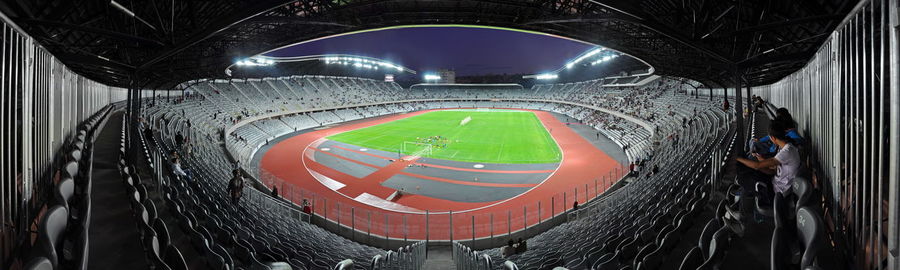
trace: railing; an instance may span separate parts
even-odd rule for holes
[[[492,260],[490,256],[486,254],[479,254],[479,252],[474,250],[467,246],[458,242],[454,242],[452,249],[453,258],[456,269],[469,270],[492,270]],[[513,263],[508,261],[507,261],[509,263]]]
[[[627,168],[623,166],[616,168],[607,175],[599,176],[591,181],[572,184],[572,190],[513,204],[502,203],[464,211],[437,210],[421,211],[392,211],[364,204],[330,191],[324,194],[301,187],[294,182],[283,179],[271,172],[261,169],[259,180],[268,188],[277,187],[282,198],[299,205],[309,204],[312,215],[325,227],[350,236],[353,240],[387,248],[397,246],[394,240],[405,242],[422,240],[430,242],[450,242],[458,240],[474,242],[481,248],[503,245],[511,236],[525,237],[539,233],[565,220],[565,216],[573,207],[576,200],[581,206],[600,197],[628,173]]]

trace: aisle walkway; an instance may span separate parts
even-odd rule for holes
[[[89,269],[149,269],[142,249],[139,235],[117,166],[118,154],[123,113],[116,112],[111,115],[104,128],[98,135],[93,147],[92,196],[92,213],[91,226],[89,234]]]

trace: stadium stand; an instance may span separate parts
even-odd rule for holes
[[[296,40],[288,38],[269,44],[287,26],[306,40],[328,32],[301,22],[299,28],[278,22],[298,18],[322,27],[349,25],[351,17],[361,29],[423,22],[405,11],[418,9],[417,1],[390,1],[393,5],[379,5],[382,25],[368,24],[355,3],[308,4],[228,1],[212,13],[206,3],[191,3],[202,13],[231,20],[190,19],[190,26],[177,21],[174,1],[171,19],[143,20],[147,6],[109,2],[112,9],[126,12],[128,22],[119,30],[112,16],[91,5],[48,0],[36,5],[19,0],[1,5],[2,42],[0,125],[4,131],[0,214],[0,269],[423,269],[432,242],[415,239],[393,248],[349,239],[336,230],[310,222],[313,217],[260,182],[261,171],[252,161],[261,147],[293,133],[363,119],[430,109],[457,108],[520,108],[554,112],[586,124],[621,147],[629,160],[655,169],[632,173],[601,195],[558,217],[565,220],[507,248],[474,249],[476,238],[449,243],[457,269],[900,269],[900,199],[898,70],[897,0],[829,1],[745,6],[704,4],[699,22],[687,23],[684,16],[659,16],[660,10],[686,11],[696,4],[688,1],[680,9],[662,1],[613,1],[517,3],[524,9],[469,7],[494,1],[433,1],[435,11],[445,4],[458,7],[453,12],[430,12],[433,21],[512,26],[596,42],[596,37],[651,41],[628,48],[653,60],[657,74],[610,76],[598,80],[537,84],[530,88],[450,85],[402,88],[398,83],[348,76],[298,75],[281,77],[228,79],[231,57]],[[768,135],[761,131],[785,118],[776,118],[775,109],[791,111],[796,129],[807,141],[798,142],[802,171],[769,203],[754,195],[767,185],[756,182],[756,190],[745,190],[736,183],[749,178],[735,169],[735,157],[746,156],[747,140]],[[522,10],[538,10],[592,27],[590,32],[561,22],[535,27],[547,15]],[[226,192],[233,172],[246,179],[243,197],[236,201]],[[715,29],[696,39],[709,22],[710,17],[721,26],[743,26],[732,32]],[[747,11],[779,18],[774,22],[762,15],[756,24],[740,20]],[[604,25],[583,18],[588,12],[599,17]],[[332,16],[337,8],[347,16]],[[244,27],[264,22],[268,27]]]
[[[296,113],[280,110],[289,113],[257,120],[236,128],[233,133],[225,135],[229,151],[233,151],[243,164],[249,164],[253,154],[260,146],[277,137],[298,130],[302,130],[334,123],[426,108],[490,107],[503,108],[527,108],[553,111],[568,115],[593,126],[622,146],[632,145],[629,155],[631,159],[650,159],[650,164],[672,169],[653,176],[643,176],[650,179],[634,180],[627,190],[617,191],[618,197],[604,200],[617,202],[618,207],[638,207],[621,201],[633,201],[625,198],[634,195],[629,189],[659,190],[654,199],[664,198],[658,210],[650,211],[655,216],[637,217],[616,216],[612,221],[597,222],[592,215],[599,215],[597,219],[606,219],[613,212],[602,206],[591,206],[578,211],[580,225],[570,223],[530,240],[540,242],[546,239],[566,239],[558,236],[600,229],[588,227],[592,224],[624,224],[640,220],[655,221],[654,232],[668,224],[683,231],[687,223],[679,224],[690,213],[692,218],[700,210],[698,204],[708,200],[709,184],[701,179],[701,163],[714,147],[721,146],[727,132],[725,114],[710,102],[702,101],[688,102],[691,98],[676,89],[664,89],[674,83],[665,81],[644,88],[618,89],[599,91],[594,95],[582,94],[565,99],[568,95],[556,96],[561,102],[596,100],[602,95],[642,96],[642,102],[665,108],[675,105],[691,104],[693,106],[678,106],[675,115],[692,118],[691,126],[679,126],[671,117],[655,119],[647,114],[642,119],[656,125],[656,130],[674,131],[682,138],[695,137],[700,138],[677,146],[671,137],[651,142],[651,133],[641,126],[584,106],[603,103],[595,101],[587,104],[559,103],[543,97],[505,91],[494,91],[486,95],[475,89],[440,89],[395,96],[397,103],[381,104],[384,98],[360,99],[361,106],[319,110],[312,108]],[[200,97],[147,108],[145,117],[160,130],[155,141],[162,142],[160,156],[174,150],[187,160],[187,167],[196,170],[195,183],[205,183],[189,194],[205,196],[217,196],[224,186],[228,168],[234,168],[224,158],[226,149],[219,147],[216,132],[227,130],[234,121],[221,121],[225,117],[237,119],[265,115],[267,110],[249,111],[222,103],[204,101],[218,98],[224,100],[242,98],[230,96],[237,93],[216,90],[227,86],[244,85],[244,82],[195,83],[204,86],[193,88]],[[593,265],[600,261],[603,254],[598,251],[587,254],[571,254],[555,247],[552,241],[514,259],[524,266],[535,266],[557,264],[561,266],[568,263],[576,266]],[[333,82],[334,88],[319,88],[317,93],[325,97],[332,93],[346,93],[352,96],[367,96],[349,85],[360,80],[353,78],[313,78],[304,78],[309,85],[316,83]],[[336,252],[323,259],[319,266],[349,258],[358,263],[370,260],[359,255],[373,256],[384,252],[366,247],[353,248],[354,244],[346,243],[350,250],[359,249],[352,253]],[[310,258],[299,254],[287,254],[281,251],[272,253],[261,251],[268,255],[265,259],[245,258],[251,262],[280,260],[287,261],[296,267],[312,267],[301,263],[303,259],[294,262],[293,258]],[[188,134],[194,151],[189,154],[177,148],[172,140],[177,132]],[[497,256],[495,249],[483,252],[499,267],[505,260]],[[257,104],[272,104],[267,96],[258,95],[250,102]],[[174,180],[176,187],[168,190],[189,190],[192,185]],[[240,209],[226,209],[226,214],[217,214],[213,216],[241,216]],[[541,252],[545,246],[565,256],[557,256],[548,261],[551,256]],[[629,108],[629,102],[606,105],[609,109],[622,109]],[[661,249],[648,258],[663,258],[668,255],[669,250]],[[629,248],[648,248],[649,239],[643,239]],[[295,83],[281,83],[287,86],[286,91],[304,91]],[[662,195],[674,191],[683,191],[685,197],[673,198]],[[304,107],[304,102],[287,101],[280,105]],[[267,244],[279,239],[297,238],[286,235],[282,237],[266,237]],[[272,79],[266,82],[297,81],[296,77]],[[205,225],[217,230],[223,226],[221,222],[214,221]],[[648,154],[654,143],[659,144],[652,160]],[[593,239],[594,244],[616,237],[606,236]],[[682,151],[694,147],[708,149],[704,151],[688,152]],[[632,253],[626,258],[616,258],[620,262],[633,261]],[[637,197],[632,200],[637,204],[651,197]],[[395,88],[394,84],[380,82],[383,88]],[[386,255],[371,261],[384,261],[393,257]],[[405,102],[402,97],[414,97],[417,102]],[[224,204],[224,195],[211,200],[219,200],[218,206]],[[619,250],[609,247],[603,251],[614,254]],[[304,232],[301,228],[290,227],[289,231]],[[588,250],[575,244],[572,250]],[[202,198],[194,207],[204,207]],[[188,121],[194,126],[207,128],[187,128]],[[253,197],[265,198],[254,190]],[[639,94],[651,91],[659,92],[653,95]],[[677,177],[685,181],[664,181]],[[694,170],[675,170],[682,167],[690,167]],[[678,240],[668,240],[665,244],[670,245]],[[294,226],[285,221],[280,226]],[[163,164],[155,164],[160,168],[169,168]],[[277,228],[262,231],[278,232]],[[346,103],[330,103],[334,105],[349,105]],[[501,100],[512,96],[519,99]],[[216,210],[206,208],[202,213]],[[691,153],[684,157],[677,153]],[[310,95],[316,101],[321,97]],[[210,115],[197,112],[215,112]],[[179,196],[166,194],[174,199]],[[260,228],[248,231],[260,232]],[[707,132],[716,129],[716,134]],[[677,164],[676,161],[691,164]],[[190,199],[181,196],[182,201]],[[234,231],[240,229],[225,227]],[[322,232],[308,232],[313,235]],[[255,171],[251,166],[247,171]]]

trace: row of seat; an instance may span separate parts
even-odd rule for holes
[[[52,201],[48,202],[48,207],[39,224],[37,240],[31,248],[30,257],[24,268],[29,269],[88,269],[88,233],[90,226],[91,213],[92,161],[92,150],[95,133],[103,124],[114,107],[108,105],[90,117],[81,124],[73,140],[66,146],[65,164],[61,170],[60,179],[54,184]]]
[[[130,154],[126,149],[126,139],[127,117],[124,116],[120,139],[120,156],[118,164],[119,171],[124,187],[125,194],[129,199],[133,217],[139,234],[144,252],[152,269],[167,270],[184,270],[189,269],[180,250],[173,245],[167,225],[159,216],[156,204],[151,200],[147,185],[133,166],[126,162],[126,157]],[[149,153],[144,149],[140,149],[142,158],[149,158]]]
[[[182,166],[192,171],[193,176],[191,181],[173,175],[167,170],[158,176],[166,206],[179,222],[180,227],[191,239],[192,247],[205,257],[207,266],[216,269],[246,268],[251,269],[268,269],[288,264],[294,269],[320,269],[331,268],[337,263],[346,267],[348,258],[356,262],[367,262],[377,254],[385,254],[385,251],[363,246],[297,219],[291,219],[284,202],[251,188],[244,188],[244,197],[235,205],[225,194],[225,185],[228,179],[229,165],[221,155],[215,155],[221,146],[202,140],[195,140],[194,152],[189,154],[176,147],[170,136],[177,130],[183,130],[187,128],[183,121],[170,121],[156,138],[155,155],[164,155],[173,151],[182,155]],[[395,252],[390,261],[395,263],[408,255],[404,248],[403,252]],[[170,164],[164,161],[156,166],[169,168]],[[355,264],[357,268],[368,268],[366,264]]]
[[[560,265],[573,269],[657,269],[662,262],[673,260],[671,253],[675,244],[688,239],[681,239],[684,232],[691,226],[696,216],[703,212],[712,191],[708,174],[710,169],[709,154],[712,150],[729,146],[734,131],[722,126],[723,112],[703,111],[696,126],[682,131],[681,137],[697,138],[677,145],[665,141],[649,164],[659,166],[660,172],[653,175],[641,174],[624,188],[604,195],[600,201],[590,203],[576,213],[578,218],[530,239],[529,250],[524,253],[507,258],[500,257],[499,248],[481,252],[492,257],[493,266],[486,269],[497,269],[513,263],[502,262],[508,259],[521,268],[549,269]],[[727,232],[723,232],[721,236],[727,236]]]

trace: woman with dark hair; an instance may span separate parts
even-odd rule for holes
[[[802,147],[805,141],[796,130],[796,123],[787,109],[782,107],[777,109],[775,119],[772,120],[772,124],[784,129],[783,131],[786,136],[788,141],[797,147]],[[755,153],[767,158],[774,156],[777,151],[777,147],[771,140],[770,136],[765,136],[761,138],[753,138],[748,142],[749,148],[748,158],[755,159],[753,155]]]

